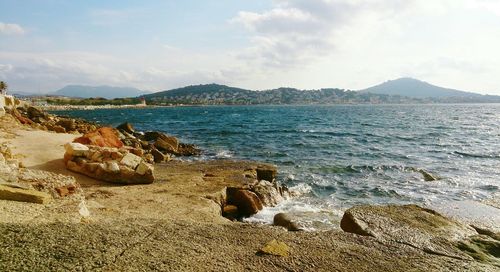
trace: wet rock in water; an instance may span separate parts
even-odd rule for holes
[[[341,220],[341,227],[344,231],[366,236],[371,236],[381,240],[392,241],[405,244],[432,254],[447,256],[460,259],[470,260],[471,258],[456,247],[456,243],[465,239],[470,236],[478,234],[473,228],[454,221],[441,215],[433,210],[427,209],[414,205],[405,205],[371,206],[367,205],[354,207],[347,210]]]
[[[86,145],[93,145],[103,147],[114,147],[119,148],[123,146],[123,143],[118,137],[117,131],[113,128],[108,127],[104,127],[88,133],[74,140],[74,142],[80,143]]]
[[[135,130],[132,124],[128,122],[124,122],[126,123],[123,123],[118,126],[117,125],[117,129],[124,131],[130,134],[132,134],[136,131]]]
[[[277,241],[278,240],[273,240],[269,242],[263,247],[263,248],[258,251],[258,254],[264,254],[285,257],[289,255],[290,251],[290,249],[288,245],[283,242]]]
[[[266,180],[260,180],[256,185],[252,186],[251,190],[260,198],[264,206],[268,206],[273,207],[284,200],[283,196],[278,189],[278,185],[276,183],[274,184]]]
[[[262,203],[258,196],[254,193],[250,191],[245,189],[229,187],[226,192],[227,196],[227,200],[228,204],[233,205],[237,207],[240,215],[243,217],[248,217],[255,214],[259,211],[263,209]]]
[[[275,215],[273,219],[273,225],[283,227],[290,231],[300,231],[301,229],[296,222],[293,222],[293,221],[289,215],[285,213],[279,213]]]
[[[423,169],[419,169],[418,172],[422,174],[425,181],[435,181],[439,179],[439,178],[426,171]]]
[[[272,182],[276,177],[277,173],[277,169],[275,166],[267,165],[259,165],[256,170],[257,174],[257,179],[260,180],[266,180]]]
[[[34,190],[21,188],[16,188],[5,185],[0,185],[0,199],[4,200],[8,200],[33,203],[44,204],[48,203],[53,199],[50,195],[46,193]]]

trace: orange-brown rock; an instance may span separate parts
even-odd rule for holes
[[[258,196],[254,193],[248,190],[237,188],[228,188],[227,192],[228,204],[236,206],[240,215],[244,217],[248,217],[254,214],[263,209],[263,205],[261,201]]]
[[[114,147],[119,148],[124,145],[122,141],[119,138],[115,129],[110,127],[104,127],[88,133],[83,136],[76,139],[73,141],[75,142],[87,145],[93,145],[103,147]]]

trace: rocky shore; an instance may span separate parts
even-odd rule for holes
[[[286,213],[275,216],[275,227],[243,223],[238,220],[256,213],[265,206],[273,206],[295,194],[276,181],[276,167],[264,163],[241,161],[178,161],[175,157],[198,155],[201,151],[194,146],[178,142],[176,138],[160,132],[142,132],[125,123],[117,128],[102,127],[85,121],[51,115],[33,107],[9,109],[0,122],[0,271],[142,271],[146,270],[173,271],[284,271],[498,271],[500,267],[500,234],[495,229],[485,228],[451,219],[431,210],[413,205],[399,206],[367,206],[353,207],[345,212],[338,230],[316,232],[296,231],[301,229]]]

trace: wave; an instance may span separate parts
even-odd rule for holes
[[[478,154],[463,152],[458,151],[454,151],[453,154],[465,157],[478,158],[487,158],[491,159],[492,158],[497,159],[495,158],[500,158],[500,154],[496,153],[490,154]]]
[[[315,172],[313,171],[318,171],[322,173],[328,174],[357,173],[362,173],[367,171],[372,172],[388,171],[411,172],[417,172],[419,169],[415,167],[398,165],[361,165],[357,166],[353,165],[346,166],[330,166],[310,168],[309,170]]]

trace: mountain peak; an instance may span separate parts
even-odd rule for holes
[[[403,77],[394,80],[390,80],[378,85],[362,90],[360,92],[367,92],[379,94],[396,95],[418,98],[432,98],[455,97],[470,97],[481,96],[479,94],[436,86],[421,80],[409,77]]]

